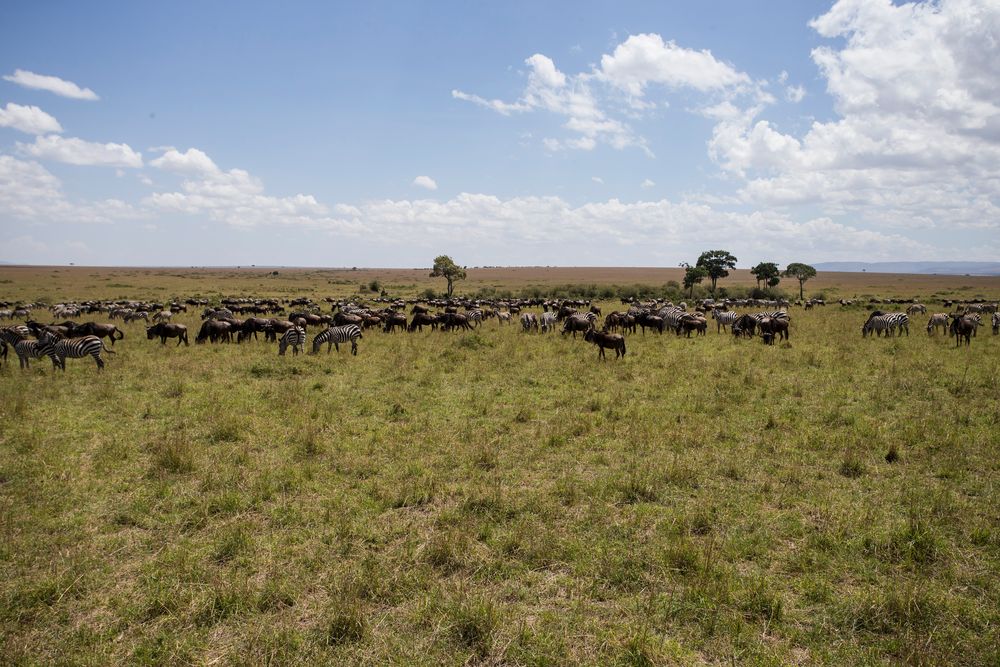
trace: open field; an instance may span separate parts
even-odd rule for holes
[[[701,338],[630,334],[625,360],[598,362],[596,348],[570,336],[529,334],[489,321],[474,333],[365,333],[356,358],[346,353],[278,357],[274,344],[193,345],[197,313],[176,317],[193,331],[191,348],[146,340],[142,323],[130,324],[101,375],[90,360],[69,360],[67,373],[53,373],[46,359],[24,372],[8,363],[0,371],[0,602],[0,664],[824,664],[1000,664],[1000,339],[983,326],[969,349],[925,333],[919,315],[904,338],[861,340],[864,308],[791,309],[791,340],[773,347],[714,333]],[[444,287],[421,271],[112,269],[0,267],[0,299],[164,298],[177,295],[346,296],[375,279],[395,295]],[[805,290],[840,295],[990,297],[1000,295],[1000,278],[820,274]],[[579,283],[661,285],[680,276],[672,269],[483,269],[457,285],[459,292]],[[741,271],[719,285],[753,284]]]
[[[0,266],[0,300],[38,300],[100,298],[165,299],[180,295],[220,296],[245,294],[284,297],[301,293],[342,298],[356,293],[376,279],[394,296],[414,296],[428,289],[444,292],[444,280],[429,278],[430,269],[394,269],[218,268],[212,269]],[[661,288],[670,281],[681,282],[684,270],[678,268],[580,267],[469,268],[467,280],[458,283],[458,293],[473,294],[482,289],[508,290],[516,295],[531,289],[550,290],[554,287],[573,285],[621,286],[640,285]],[[848,273],[821,273],[805,285],[806,294],[825,292],[828,298],[887,297],[951,298],[956,297],[997,299],[1000,294],[1000,277]],[[753,287],[755,282],[748,270],[735,270],[730,277],[719,281],[720,288]],[[784,279],[781,285],[790,295],[799,291],[796,280]]]

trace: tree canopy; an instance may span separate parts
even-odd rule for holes
[[[802,299],[804,294],[804,283],[808,280],[816,276],[817,272],[815,268],[807,264],[801,263],[790,263],[786,268],[784,275],[798,280],[800,285],[800,299]]]
[[[729,274],[729,269],[734,269],[738,259],[726,250],[710,250],[702,253],[697,260],[696,267],[701,267],[705,269],[712,283],[712,294],[714,296],[718,279],[727,277]]]
[[[754,276],[757,282],[758,288],[760,288],[762,283],[768,287],[774,287],[778,285],[780,281],[780,270],[775,262],[762,262],[752,268],[751,272]]]
[[[693,287],[709,275],[708,271],[706,268],[699,266],[687,266],[683,280],[684,287],[689,290],[689,298],[693,298]]]
[[[430,273],[430,277],[444,277],[447,281],[447,294],[448,298],[452,298],[455,281],[466,279],[466,272],[464,267],[458,266],[448,255],[442,255],[435,258],[432,272]]]

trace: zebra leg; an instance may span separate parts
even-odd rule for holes
[[[355,340],[351,340],[351,352],[353,356],[357,356],[357,344]]]
[[[93,356],[97,365],[97,370],[100,371],[104,369],[105,364],[100,355],[100,351],[95,351],[92,356]]]

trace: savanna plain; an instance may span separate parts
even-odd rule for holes
[[[69,360],[64,374],[43,359],[21,372],[14,358],[0,369],[0,661],[18,665],[203,664],[651,665],[668,664],[1000,664],[1000,371],[1000,339],[983,326],[969,348],[925,331],[926,317],[914,316],[908,337],[861,339],[868,297],[913,296],[940,313],[942,298],[1000,297],[1000,278],[823,273],[805,285],[806,296],[821,291],[830,305],[791,308],[790,341],[770,346],[710,330],[705,337],[630,333],[624,360],[598,361],[596,347],[567,335],[528,333],[490,319],[473,332],[364,333],[358,352],[279,357],[274,343],[195,345],[198,309],[174,317],[191,331],[191,347],[147,341],[143,322],[129,324],[100,374],[90,359]],[[425,270],[0,268],[0,300],[161,299],[222,296],[373,298],[372,281],[392,296],[413,297],[445,286]],[[457,293],[532,295],[590,285],[605,314],[622,306],[603,287],[642,284],[655,291],[679,277],[678,269],[472,269]],[[719,286],[752,286],[743,271]],[[833,301],[841,297],[860,300],[846,309]]]

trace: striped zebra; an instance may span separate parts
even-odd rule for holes
[[[304,348],[306,337],[305,331],[302,327],[294,326],[286,331],[281,337],[279,341],[279,348],[278,352],[279,356],[284,356],[286,349],[290,346],[292,347],[293,355],[298,355],[300,347]]]
[[[1000,313],[994,312],[991,317],[991,325],[993,334],[996,335],[1000,334]]]
[[[736,311],[722,311],[716,308],[712,310],[712,317],[717,321],[717,333],[721,333],[722,330],[726,330],[726,326],[731,326],[740,316]]]
[[[351,354],[357,356],[357,340],[363,336],[361,329],[358,325],[352,324],[341,326],[328,328],[314,337],[312,345],[312,353],[316,354],[325,342],[328,347],[328,354],[331,350],[331,346],[336,348],[339,353],[339,343],[351,342]]]
[[[529,332],[533,329],[538,330],[539,324],[538,318],[535,313],[525,312],[521,314],[520,320],[522,327],[525,332]]]
[[[943,313],[935,313],[937,314],[932,314],[928,321],[927,328],[928,336],[936,333],[937,326],[941,328],[943,333],[947,333],[950,324],[950,320],[947,314]]]
[[[547,332],[552,331],[555,329],[558,318],[557,313],[549,311],[541,313],[540,322],[540,327],[542,332]]]
[[[872,314],[862,327],[863,338],[870,334],[881,336],[883,332],[889,337],[897,334],[897,328],[900,336],[904,330],[908,337],[908,316],[904,313],[896,313]]]
[[[116,353],[105,346],[101,338],[91,335],[81,337],[65,339],[57,339],[49,334],[42,339],[41,344],[51,346],[46,352],[52,359],[54,364],[65,372],[66,368],[66,358],[81,358],[90,356],[94,358],[98,370],[102,370],[105,364],[100,355],[102,351],[112,354]]]
[[[483,321],[484,315],[483,311],[479,308],[471,310],[467,310],[465,314],[468,321],[471,326],[476,327]]]
[[[759,324],[765,318],[785,320],[787,322],[791,320],[786,310],[778,310],[776,311],[767,311],[750,314]]]
[[[52,353],[52,343],[48,340],[23,339],[12,345],[18,357],[19,363],[21,369],[30,369],[30,359],[39,359],[49,355],[53,362],[53,369],[58,368],[58,363]]]
[[[668,328],[675,331],[678,327],[682,318],[688,314],[686,308],[675,306],[667,306],[657,311],[656,315],[662,319],[664,328]]]

